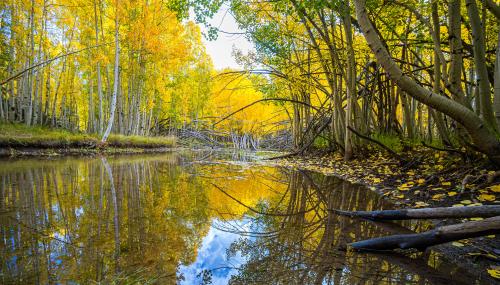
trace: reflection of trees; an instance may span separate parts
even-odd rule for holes
[[[253,232],[274,233],[261,235],[255,234],[253,238],[241,240],[232,245],[231,253],[240,252],[248,258],[246,263],[239,268],[238,274],[232,277],[232,284],[426,284],[430,283],[441,284],[448,282],[455,284],[466,284],[470,281],[469,277],[459,273],[453,277],[444,272],[449,272],[448,264],[442,263],[436,269],[429,266],[431,256],[408,256],[401,254],[364,254],[347,251],[347,244],[353,241],[381,235],[402,227],[397,225],[382,225],[357,219],[351,219],[337,215],[330,209],[355,210],[367,210],[380,209],[385,206],[379,196],[367,189],[342,182],[336,178],[297,172],[290,172],[289,177],[289,186],[287,192],[287,199],[276,201],[271,205],[265,206],[263,210],[273,209],[270,215],[258,215],[255,219]],[[414,228],[424,225],[405,225]]]
[[[232,280],[235,284],[247,283],[320,284],[327,283],[344,284],[405,283],[409,284],[444,283],[451,277],[439,273],[447,269],[441,259],[430,267],[434,254],[429,254],[415,259],[404,255],[378,255],[358,254],[346,251],[346,246],[349,242],[401,230],[401,225],[376,223],[336,216],[331,209],[356,210],[382,209],[385,205],[377,195],[363,188],[344,183],[334,178],[292,171],[280,171],[273,167],[245,167],[235,164],[192,164],[193,159],[169,155],[152,157],[132,156],[126,158],[49,160],[42,161],[22,160],[0,164],[0,253],[1,265],[0,284],[19,283],[47,284],[66,283],[71,280],[87,283],[91,280],[104,282],[159,279],[159,283],[175,283],[179,264],[188,264],[194,261],[201,240],[207,233],[211,218],[217,218],[216,227],[252,237],[232,245],[231,252],[241,251],[247,261]],[[405,226],[417,229],[427,225],[405,222]],[[227,220],[239,220],[245,216],[244,223],[228,224]],[[197,153],[194,160],[208,159],[204,153]],[[467,277],[459,276],[467,284]]]
[[[199,180],[188,175],[177,164],[177,160],[168,156],[162,158],[146,159],[107,160],[93,159],[67,161],[61,160],[34,162],[17,161],[0,166],[0,189],[1,271],[0,284],[18,283],[49,284],[64,283],[70,280],[81,281],[110,281],[117,277],[123,280],[145,280],[138,278],[159,279],[163,283],[168,281],[175,283],[177,267],[181,263],[188,263],[194,260],[197,247],[208,228],[207,198]]]

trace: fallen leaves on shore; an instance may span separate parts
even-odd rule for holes
[[[415,207],[434,206],[462,206],[498,203],[500,199],[500,184],[480,186],[482,181],[469,181],[463,184],[464,176],[470,176],[477,177],[492,172],[481,168],[481,165],[464,165],[460,158],[448,156],[444,153],[437,153],[433,155],[425,155],[423,160],[409,170],[399,166],[399,161],[376,152],[365,157],[346,162],[341,155],[336,153],[322,156],[296,157],[289,158],[278,161],[279,165],[300,169],[315,171],[328,175],[332,175],[354,183],[364,184],[371,189],[379,192],[399,204]]]

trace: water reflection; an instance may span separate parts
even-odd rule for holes
[[[373,210],[387,207],[380,197],[364,188],[345,183],[335,178],[303,172],[291,172],[289,176],[288,193],[284,201],[264,205],[262,210],[272,215],[261,215],[256,218],[252,230],[254,239],[242,239],[231,246],[230,253],[242,252],[247,259],[231,279],[231,284],[411,284],[473,284],[480,281],[464,272],[457,272],[457,268],[439,258],[435,253],[406,255],[394,253],[378,254],[355,253],[347,250],[347,244],[353,241],[391,233],[402,233],[410,228],[417,230],[424,224],[405,222],[405,226],[389,223],[375,223],[357,219],[351,219],[336,215],[331,209],[354,210]]]
[[[8,160],[0,162],[0,174],[1,284],[113,283],[118,284],[232,283],[237,284],[439,284],[446,282],[470,284],[472,277],[460,273],[446,274],[453,269],[433,254],[425,256],[355,254],[345,250],[350,241],[403,230],[399,225],[379,224],[339,217],[329,209],[369,210],[387,207],[374,193],[330,177],[255,164],[255,155],[240,154],[228,157],[219,153],[189,152],[181,154],[118,157]],[[422,224],[406,225],[415,229]]]

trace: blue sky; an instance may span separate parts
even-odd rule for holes
[[[246,39],[243,35],[235,35],[220,33],[216,41],[211,41],[203,39],[207,52],[212,58],[215,68],[219,70],[224,68],[243,69],[236,61],[232,55],[233,46],[247,54],[248,50],[253,50],[253,44]],[[210,24],[225,32],[234,33],[242,32],[239,28],[233,16],[228,12],[228,7],[224,6],[213,18],[210,22]],[[206,31],[205,26],[201,25],[202,31]]]
[[[236,234],[222,231],[212,226],[207,235],[203,239],[202,244],[198,251],[198,255],[195,262],[187,266],[180,266],[179,273],[184,276],[184,281],[180,284],[200,284],[200,279],[196,276],[205,269],[211,269],[228,266],[229,263],[233,266],[238,266],[244,263],[244,258],[239,254],[227,261],[226,251],[233,242],[237,240],[240,236]],[[212,271],[212,284],[217,285],[223,285],[228,284],[230,277],[236,273],[236,270],[228,269],[220,269]]]

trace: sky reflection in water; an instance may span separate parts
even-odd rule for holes
[[[221,222],[219,221],[215,221],[210,228],[208,234],[204,237],[195,262],[186,266],[180,266],[179,273],[184,279],[180,284],[199,284],[202,280],[201,274],[203,270],[208,270],[212,271],[212,284],[219,285],[228,284],[231,276],[237,273],[236,268],[243,264],[246,260],[239,253],[234,256],[231,256],[228,260],[227,251],[232,243],[243,237],[237,234],[222,230],[213,225]],[[241,226],[245,224],[241,221],[233,221]]]
[[[346,252],[345,248],[349,242],[390,233],[392,229],[365,221],[354,220],[332,214],[328,209],[361,210],[381,209],[389,207],[378,195],[364,188],[319,174],[252,163],[256,155],[219,153],[187,152],[189,153],[99,158],[64,158],[43,160],[31,159],[9,160],[0,162],[0,243],[0,284],[111,283],[136,284],[200,284],[204,270],[210,271],[212,284],[226,284],[230,281],[240,284],[357,284],[369,281],[373,284],[461,284],[470,284],[471,279],[464,271],[450,267],[437,256],[371,255]],[[414,228],[420,225],[403,222],[406,227]],[[228,248],[235,249],[227,260]],[[259,211],[273,215],[259,215]],[[253,237],[248,237],[248,232],[253,232]]]

